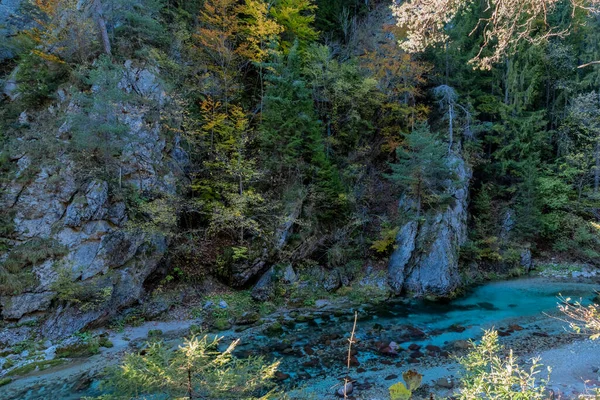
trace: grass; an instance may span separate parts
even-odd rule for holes
[[[66,363],[66,360],[62,359],[54,359],[52,360],[36,361],[14,369],[7,373],[7,376],[22,376],[37,370],[42,371],[49,368]]]

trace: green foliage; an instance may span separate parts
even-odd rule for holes
[[[123,399],[143,396],[164,396],[171,398],[239,399],[267,399],[273,397],[274,387],[272,379],[279,363],[268,364],[261,358],[239,359],[231,355],[237,342],[233,343],[224,353],[217,350],[218,338],[211,339],[207,336],[199,338],[194,336],[185,340],[183,345],[174,351],[159,342],[150,344],[141,354],[130,354],[126,356],[121,366],[113,371],[109,378],[102,385],[110,394],[100,397],[104,399]]]
[[[318,204],[318,217],[327,220],[344,214],[347,207],[347,200],[339,172],[328,156],[322,133],[322,126],[315,113],[313,105],[312,95],[301,75],[301,60],[297,51],[297,45],[294,45],[286,57],[281,57],[269,66],[272,71],[267,77],[268,84],[264,101],[263,122],[261,126],[261,146],[264,152],[264,158],[268,159],[272,175],[278,180],[282,178],[292,179],[297,182],[303,178],[309,179],[312,184],[311,198]]]
[[[100,343],[99,338],[89,333],[85,332],[83,333],[75,334],[79,341],[64,347],[59,347],[56,351],[57,357],[64,358],[85,358],[99,353]]]
[[[311,0],[277,0],[272,7],[270,12],[276,22],[284,28],[281,42],[281,47],[285,52],[289,51],[296,40],[299,45],[302,50],[308,43],[312,42],[318,38],[318,33],[312,26],[315,19],[314,11],[316,7]]]
[[[132,1],[112,0],[109,18],[114,20],[115,26],[114,34],[115,38],[115,46],[123,56],[135,56],[139,58],[143,58],[148,57],[148,51],[152,48],[163,48],[167,46],[170,40],[166,25],[161,21],[160,14],[163,10],[166,4],[166,0],[138,0]]]
[[[128,128],[118,117],[122,112],[123,103],[128,100],[132,100],[132,96],[127,95],[118,85],[123,78],[123,68],[113,63],[108,57],[101,57],[94,68],[89,70],[84,69],[79,72],[81,81],[88,89],[87,91],[74,93],[75,100],[80,106],[83,112],[72,114],[67,122],[71,124],[73,134],[72,143],[82,158],[91,158],[95,165],[104,164],[104,171],[114,176],[119,176],[115,169],[113,156],[116,156],[126,142]]]
[[[18,89],[20,95],[20,99],[26,107],[32,107],[41,106],[55,95],[56,91],[70,76],[70,71],[67,65],[61,62],[53,60],[47,60],[41,57],[37,53],[31,52],[22,56],[17,73]]]
[[[549,377],[550,369],[548,369],[548,377],[537,379],[541,371],[540,359],[532,359],[532,365],[527,369],[520,366],[510,349],[508,357],[502,357],[502,346],[499,345],[497,332],[491,330],[484,333],[481,343],[475,344],[473,350],[466,356],[458,360],[464,369],[464,373],[461,379],[461,385],[459,399],[465,400],[494,399],[526,399],[530,400],[546,398],[546,387]]]
[[[419,124],[411,134],[406,136],[406,148],[400,147],[396,150],[397,162],[389,165],[393,172],[387,176],[403,190],[414,197],[416,203],[414,207],[418,218],[422,210],[429,208],[434,208],[448,201],[447,195],[448,181],[452,185],[456,180],[446,148],[438,138],[432,133],[427,125]]]
[[[9,376],[23,376],[35,371],[42,371],[49,368],[66,363],[66,361],[62,359],[55,359],[51,360],[36,361],[29,363],[17,368],[11,370],[6,374]],[[3,383],[5,384],[10,383],[12,379],[8,378],[8,382]],[[4,385],[0,381],[0,386]]]
[[[40,264],[44,261],[53,259],[57,259],[65,255],[67,251],[65,247],[51,240],[36,238],[30,240],[12,248],[7,257],[0,265],[0,294],[7,295],[16,295],[36,283],[36,278],[32,272],[32,267]]]
[[[85,282],[74,280],[72,269],[67,267],[59,267],[57,271],[57,279],[53,282],[51,287],[56,293],[57,300],[76,305],[83,311],[88,311],[97,309],[105,305],[111,299],[113,287],[101,278],[93,278]]]
[[[309,162],[311,157],[308,139],[313,138],[312,142],[318,142],[321,135],[321,125],[315,114],[310,90],[300,76],[301,68],[301,61],[297,52],[297,48],[293,47],[287,56],[280,56],[269,68],[271,72],[266,78],[268,84],[264,100],[263,119],[261,126],[261,146],[273,172],[280,172],[287,168],[289,174],[301,172],[302,162]]]
[[[389,253],[391,248],[394,246],[399,229],[399,227],[389,227],[383,229],[380,233],[381,239],[375,240],[371,246],[371,249],[375,250],[378,253]]]

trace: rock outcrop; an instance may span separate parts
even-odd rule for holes
[[[431,294],[441,296],[446,296],[456,289],[460,284],[460,276],[458,266],[459,250],[467,238],[467,203],[469,182],[472,173],[468,165],[460,156],[453,154],[448,161],[454,170],[459,184],[450,189],[453,201],[445,209],[428,214],[423,220],[409,220],[399,229],[396,239],[397,247],[390,259],[388,267],[388,282],[397,295],[404,291],[419,295]],[[403,197],[399,203],[400,211],[409,215],[413,204],[410,198]]]
[[[126,199],[112,194],[111,185],[128,186],[145,195],[145,200],[151,202],[157,197],[175,195],[187,158],[177,139],[161,134],[160,124],[147,117],[148,107],[132,104],[122,104],[123,112],[118,115],[119,122],[127,126],[130,141],[122,147],[116,157],[120,166],[118,184],[83,170],[70,152],[62,152],[45,159],[32,161],[24,146],[20,154],[10,155],[16,170],[13,178],[0,186],[0,205],[4,222],[11,224],[10,247],[4,254],[0,253],[0,263],[10,261],[20,249],[29,246],[28,251],[39,255],[29,257],[21,268],[32,277],[21,289],[3,289],[0,301],[2,319],[17,320],[35,313],[40,317],[42,333],[49,338],[64,336],[111,316],[121,308],[136,303],[144,293],[143,283],[157,268],[167,249],[168,241],[164,234],[128,228],[129,212]],[[125,67],[124,77],[119,87],[127,92],[133,90],[146,100],[152,100],[160,107],[165,101],[165,95],[152,71],[135,69],[128,63]],[[55,113],[64,113],[68,120],[70,113],[80,112],[76,103],[63,95],[60,102],[52,106]],[[58,143],[68,141],[68,122],[59,130]],[[73,302],[64,297],[74,296]]]
[[[22,26],[24,22],[22,16],[17,17],[19,9],[24,1],[22,0],[0,0],[0,37],[3,43],[0,43],[0,60],[4,60],[13,57],[14,55],[10,47],[3,44],[8,42],[7,38],[15,33],[16,28]]]

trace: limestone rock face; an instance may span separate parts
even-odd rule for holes
[[[18,19],[20,5],[26,1],[22,0],[0,0],[0,43],[6,40],[11,35],[13,35],[17,28],[23,24],[22,17]],[[3,60],[15,56],[8,46],[4,46],[0,44],[0,60]]]
[[[159,123],[146,116],[150,109],[142,105],[123,104],[119,121],[127,126],[130,139],[114,156],[120,167],[117,180],[109,181],[101,175],[89,173],[68,153],[62,152],[44,161],[32,160],[26,151],[11,157],[15,165],[15,173],[10,181],[0,184],[0,217],[11,225],[10,249],[0,254],[0,271],[4,262],[11,259],[11,254],[29,243],[41,243],[40,249],[27,249],[41,255],[29,258],[23,268],[31,273],[33,282],[18,292],[0,293],[1,316],[6,320],[17,320],[34,312],[41,318],[43,333],[49,338],[67,335],[109,317],[121,308],[136,303],[144,293],[144,282],[157,268],[167,249],[167,238],[161,234],[126,228],[129,217],[126,202],[122,197],[113,195],[114,185],[127,185],[147,194],[148,202],[161,195],[173,195],[184,177],[183,170],[188,157],[179,145],[179,138],[168,138],[161,135]],[[166,101],[166,95],[152,71],[135,69],[126,64],[123,79],[119,86],[123,90],[134,90],[143,97],[160,105]],[[80,303],[61,300],[56,292],[58,283],[65,284],[65,279],[82,288],[94,287],[94,293],[102,294],[84,307]],[[65,98],[55,107],[68,116],[79,111],[77,105]],[[65,123],[58,141],[68,140],[69,123]],[[49,248],[61,249],[52,252]]]
[[[469,182],[472,172],[467,164],[460,156],[453,154],[450,158],[450,164],[455,171],[459,184],[450,189],[453,200],[446,208],[433,214],[429,213],[423,221],[410,220],[400,227],[396,239],[397,247],[390,259],[388,267],[388,282],[396,294],[406,291],[418,295],[432,294],[442,296],[448,295],[460,285],[460,277],[458,267],[459,250],[467,238],[467,202]],[[403,197],[399,204],[401,211],[409,211],[413,203],[410,198]]]

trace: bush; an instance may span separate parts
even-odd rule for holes
[[[57,298],[61,301],[77,305],[80,310],[85,311],[95,310],[105,305],[111,299],[113,287],[109,285],[105,287],[99,278],[88,281],[82,282],[73,281],[71,275],[71,269],[63,267],[58,270],[58,277],[51,287],[57,294]]]
[[[20,95],[20,99],[26,107],[37,107],[42,105],[52,97],[60,86],[66,82],[70,76],[70,72],[69,68],[65,63],[54,60],[48,60],[41,57],[36,52],[32,52],[22,56],[17,73],[18,90]]]
[[[218,338],[210,339],[206,336],[201,338],[193,337],[185,340],[183,345],[174,351],[160,343],[153,343],[141,353],[126,356],[121,366],[113,371],[109,378],[101,386],[108,391],[108,395],[101,396],[100,399],[160,398],[178,398],[227,399],[266,399],[274,397],[274,384],[272,380],[277,369],[278,363],[267,364],[262,358],[237,359],[231,355],[237,342],[233,343],[224,353],[217,350]]]
[[[548,368],[548,378],[536,380],[536,375],[541,373],[541,366],[539,358],[532,359],[529,369],[522,368],[518,363],[511,350],[506,358],[501,356],[503,348],[498,342],[498,333],[490,330],[485,332],[480,344],[474,345],[474,349],[466,356],[458,359],[465,371],[461,381],[461,387],[458,399],[466,400],[479,400],[484,399],[493,400],[516,399],[540,400],[545,399],[545,388],[549,378],[550,368]]]
[[[41,264],[44,260],[60,258],[66,254],[66,248],[54,241],[47,239],[34,238],[13,248],[4,262],[0,264],[0,295],[17,295],[23,292],[27,288],[32,286],[36,283],[36,278],[32,271],[32,267]]]

